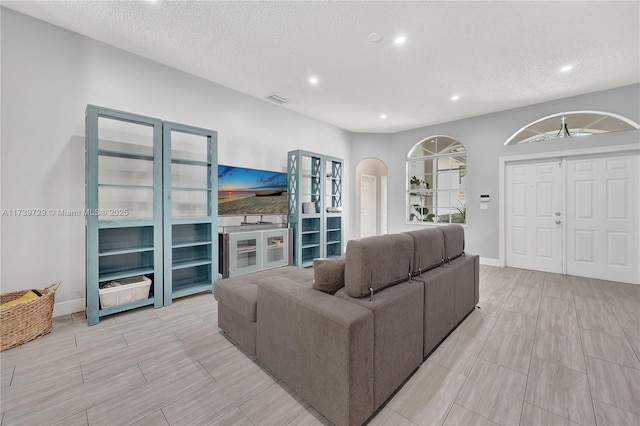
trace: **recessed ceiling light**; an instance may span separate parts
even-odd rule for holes
[[[375,32],[368,34],[368,40],[375,43],[380,41],[382,38],[381,34]]]
[[[385,114],[381,114],[380,117],[382,119],[386,119],[387,117],[387,115]]]
[[[395,38],[395,43],[399,45],[404,44],[406,40],[407,39],[403,36],[399,36]]]
[[[309,81],[311,85],[316,85],[318,84],[318,80],[317,77],[310,77]]]
[[[460,96],[456,94],[456,95],[451,96],[451,101],[455,101],[459,100]]]
[[[573,67],[573,65],[567,65],[560,68],[560,72],[566,73],[567,72],[571,71]]]

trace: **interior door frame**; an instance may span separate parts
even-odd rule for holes
[[[499,157],[499,250],[498,267],[506,267],[506,204],[505,200],[506,192],[506,169],[507,165],[515,162],[519,162],[547,160],[551,161],[559,158],[563,163],[562,175],[564,180],[566,157],[574,157],[587,155],[602,154],[606,155],[614,153],[631,153],[636,154],[640,153],[640,146],[636,144],[629,144],[627,145],[620,145],[560,151],[552,151],[543,153],[511,156],[503,156]],[[563,274],[566,274],[566,227],[563,226],[563,263]],[[566,197],[563,192],[562,209],[563,207],[563,216],[566,211]],[[563,217],[563,223],[566,218]]]
[[[388,185],[388,176],[383,174],[380,178],[380,200],[379,204],[380,208],[380,234],[384,235],[388,233]]]
[[[374,206],[373,210],[374,214],[374,231],[373,235],[379,235],[378,218],[379,203],[378,202],[378,180],[376,175],[363,174],[360,175],[360,192],[359,196],[360,200],[359,210],[360,216],[360,225],[359,234],[362,238],[362,229],[363,225],[362,218],[363,202],[364,200],[362,196],[362,182],[363,178],[369,178],[373,180],[373,189],[372,193],[374,197]]]

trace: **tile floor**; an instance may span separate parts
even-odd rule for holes
[[[481,309],[477,309],[453,332],[370,421],[370,425],[596,425],[640,425],[640,286],[523,270],[481,266]],[[245,353],[228,341],[217,327],[217,304],[210,293],[178,300],[170,308],[142,309],[105,318],[98,325],[88,328],[82,313],[55,319],[52,334],[1,354],[1,425],[131,425],[303,425],[328,424],[327,420]]]

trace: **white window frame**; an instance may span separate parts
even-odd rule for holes
[[[514,146],[523,143],[531,143],[542,142],[544,141],[519,142],[515,143],[511,142],[518,137],[522,132],[535,125],[546,120],[558,117],[575,115],[580,114],[588,114],[601,115],[604,117],[610,117],[623,122],[637,129],[640,129],[640,125],[625,117],[617,114],[600,111],[578,110],[580,111],[571,111],[556,113],[538,119],[522,127],[509,138],[507,140],[504,144],[506,146]],[[562,136],[557,138],[551,138],[547,141],[554,141],[563,140]],[[597,133],[608,133],[608,130],[603,130]]]
[[[438,188],[436,182],[433,187],[428,189],[423,186],[416,188],[412,188],[410,184],[410,180],[413,174],[410,164],[414,162],[432,160],[436,166],[439,159],[460,157],[464,159],[465,171],[467,167],[467,151],[465,146],[457,139],[447,135],[433,135],[420,141],[412,147],[406,159],[406,189],[405,220],[407,224],[418,225],[444,225],[452,223],[458,223],[462,225],[466,225],[466,196],[467,192],[466,177],[464,180],[464,185],[454,188]],[[457,152],[450,152],[445,149],[433,154],[416,157],[411,156],[423,143],[438,138],[446,138],[454,141],[463,148],[463,151]],[[460,207],[448,205],[449,215],[448,222],[439,222],[437,217],[445,215],[436,215],[435,213],[441,208],[445,208],[445,206],[438,207],[433,205],[429,206],[429,203],[424,201],[430,197],[433,200],[442,200],[441,195],[445,194],[449,194],[448,199],[460,199],[460,192],[464,192],[465,198]],[[464,222],[456,221],[452,222],[452,218],[456,217],[453,211],[457,209],[463,216]],[[430,208],[428,217],[431,216],[432,222],[422,217],[422,208]],[[417,196],[421,200],[418,204],[420,210],[415,209],[415,200]],[[437,170],[432,172],[433,180],[443,173],[437,173]],[[449,168],[449,174],[452,174],[454,169]],[[415,218],[419,220],[411,220]]]

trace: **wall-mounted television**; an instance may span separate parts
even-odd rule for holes
[[[219,216],[243,215],[278,215],[287,214],[287,173],[238,167],[218,165],[218,212]]]

